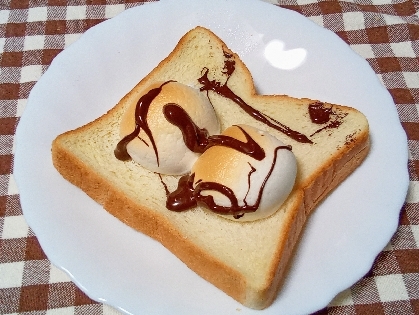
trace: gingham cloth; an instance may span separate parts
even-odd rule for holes
[[[0,314],[119,314],[115,309],[91,300],[74,285],[65,273],[53,266],[42,251],[36,237],[27,224],[21,210],[18,191],[13,176],[13,147],[15,130],[31,89],[57,54],[78,38],[89,28],[116,15],[126,9],[148,1],[96,0],[83,1],[41,0],[0,0],[0,211]],[[274,1],[267,1],[299,12],[318,24],[335,32],[358,53],[367,60],[393,98],[402,124],[408,136],[410,185],[406,201],[401,211],[399,227],[396,233],[385,249],[378,256],[370,272],[350,288],[339,294],[327,307],[315,314],[419,314],[419,89],[419,3],[414,1],[366,0],[336,1],[294,0]]]

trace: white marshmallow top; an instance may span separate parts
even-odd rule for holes
[[[194,186],[200,181],[219,183],[232,189],[241,207],[245,202],[249,205],[255,204],[264,181],[273,165],[273,170],[266,183],[262,192],[262,198],[258,210],[248,213],[236,220],[231,214],[222,216],[236,221],[252,221],[268,217],[280,207],[293,189],[297,172],[297,166],[294,154],[289,149],[279,149],[276,158],[274,153],[277,147],[285,146],[282,142],[269,133],[247,125],[240,125],[263,149],[266,155],[264,159],[260,161],[256,160],[249,156],[234,149],[222,146],[214,146],[205,151],[194,164],[192,171],[195,175]],[[217,191],[201,191],[201,195],[212,195],[216,204],[228,207],[230,203],[229,199]],[[226,129],[223,134],[245,142],[246,140],[242,131],[236,125]],[[250,170],[253,166],[255,171]]]

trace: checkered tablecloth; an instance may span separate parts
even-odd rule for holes
[[[27,225],[20,206],[19,193],[13,177],[14,135],[30,91],[56,55],[77,39],[89,28],[133,6],[141,5],[148,1],[98,0],[0,0],[0,314],[119,314],[112,308],[91,300],[74,285],[66,274],[52,265],[42,250],[35,235]],[[408,136],[410,185],[406,201],[401,211],[398,230],[387,246],[378,256],[370,272],[350,288],[339,294],[327,307],[315,314],[419,314],[419,82],[419,3],[414,1],[391,0],[349,0],[343,1],[289,0],[268,0],[273,4],[297,11],[320,25],[333,31],[349,44],[352,49],[366,59],[393,98],[402,124]]]

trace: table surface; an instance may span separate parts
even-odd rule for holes
[[[19,192],[13,176],[14,140],[15,130],[24,109],[30,91],[56,55],[77,39],[89,28],[127,9],[149,1],[95,0],[80,1],[44,0],[1,0],[0,5],[0,314],[120,314],[115,309],[92,300],[76,287],[66,274],[51,264],[39,244],[36,236],[24,220],[19,199]],[[322,26],[334,32],[350,45],[352,49],[366,59],[394,100],[401,123],[408,137],[409,155],[408,165],[410,180],[408,195],[400,213],[399,225],[396,233],[376,259],[370,271],[350,288],[337,295],[326,308],[320,310],[315,314],[419,314],[419,82],[419,3],[414,1],[386,0],[319,1],[311,0],[268,0],[271,4],[297,11]]]

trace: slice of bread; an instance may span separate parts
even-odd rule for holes
[[[196,273],[247,307],[261,309],[270,305],[276,297],[294,249],[308,215],[325,196],[347,177],[365,158],[369,150],[369,129],[367,120],[363,114],[353,108],[306,99],[298,99],[283,95],[257,95],[251,74],[239,57],[234,53],[212,32],[202,27],[197,27],[184,35],[170,55],[144,78],[113,108],[101,117],[86,125],[58,136],[52,144],[52,157],[55,168],[69,181],[80,188],[113,215],[131,227],[159,241]],[[246,124],[268,131],[287,145],[291,145],[297,161],[297,177],[293,190],[282,206],[271,217],[251,222],[238,222],[226,219],[200,207],[181,212],[169,211],[166,207],[166,194],[164,184],[170,192],[176,189],[179,176],[158,175],[131,161],[122,162],[114,157],[114,149],[120,140],[119,127],[121,117],[130,103],[138,101],[146,87],[154,82],[177,81],[199,89],[203,86],[198,80],[204,73],[210,79],[225,85],[246,103],[289,128],[307,136],[308,141],[298,141],[250,116],[235,102],[214,91],[202,91],[208,95],[221,124],[221,131],[232,125]],[[317,109],[330,116],[331,121],[313,121],[311,114]],[[234,63],[234,70],[229,68]]]

